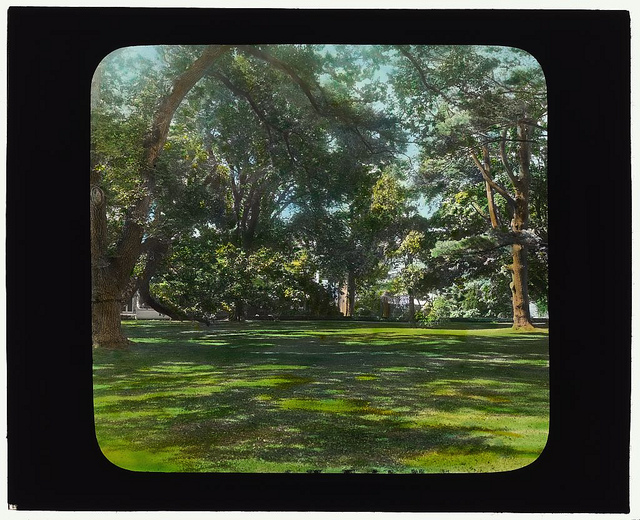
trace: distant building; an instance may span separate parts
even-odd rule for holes
[[[133,296],[130,302],[123,306],[121,313],[121,319],[162,320],[168,320],[171,319],[167,316],[158,312],[150,307],[142,303],[139,293],[137,291]]]
[[[549,317],[548,312],[543,312],[539,310],[537,306],[534,302],[530,302],[530,314],[532,318],[544,319],[548,319]]]

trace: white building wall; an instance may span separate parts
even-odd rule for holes
[[[139,294],[136,292],[132,298],[131,304],[127,306],[126,311],[121,312],[121,318],[147,320],[171,320],[168,316],[159,313],[155,310],[149,307],[145,307],[141,306]]]

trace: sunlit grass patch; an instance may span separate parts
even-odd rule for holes
[[[197,410],[186,410],[183,408],[174,407],[172,408],[164,408],[149,410],[140,409],[131,411],[129,410],[120,410],[101,413],[101,420],[112,421],[127,421],[142,422],[147,418],[153,417],[158,420],[199,413]]]
[[[403,459],[403,463],[412,468],[418,468],[428,473],[484,473],[510,471],[524,467],[535,461],[540,453],[520,452],[516,451],[503,453],[489,450],[479,451],[462,451],[452,448],[445,448],[438,450],[431,450],[414,457]]]
[[[169,339],[162,338],[158,337],[136,337],[131,339],[135,343],[155,343],[160,344],[165,343],[169,343],[173,342]]]
[[[327,398],[322,399],[300,398],[281,399],[278,404],[281,408],[289,410],[301,410],[315,412],[345,414],[355,413],[369,415],[389,415],[395,413],[391,410],[388,410],[372,407],[368,401],[357,399]]]
[[[175,447],[167,448],[157,451],[121,448],[112,448],[106,447],[101,449],[106,458],[115,465],[124,469],[146,472],[179,472],[184,470],[184,463],[179,459],[180,447]]]
[[[196,338],[192,338],[187,340],[188,343],[206,346],[224,346],[229,345],[229,342],[217,340],[204,339]]]
[[[202,365],[186,363],[163,362],[148,369],[152,371],[158,373],[183,374],[187,373],[190,376],[201,374],[201,373],[210,371],[213,367],[210,365]]]
[[[241,379],[230,381],[223,383],[223,386],[228,387],[287,387],[305,384],[314,381],[310,378],[304,377],[293,374],[282,374],[256,379]]]
[[[126,406],[131,403],[143,403],[148,401],[161,400],[184,397],[206,397],[224,390],[221,386],[213,384],[203,384],[201,385],[182,386],[178,388],[162,389],[163,390],[150,389],[146,391],[136,391],[136,393],[127,393],[107,394],[101,389],[102,393],[94,395],[94,407],[98,409],[113,405]]]
[[[292,365],[264,364],[256,365],[248,368],[248,370],[256,371],[267,370],[304,370],[309,368],[309,366],[299,365]]]
[[[364,401],[352,399],[353,400],[337,399],[316,399],[292,398],[280,401],[279,406],[284,409],[293,410],[302,410],[319,412],[340,413],[365,412],[368,408],[368,403]]]
[[[548,418],[544,416],[537,416],[533,415],[514,417],[510,414],[488,413],[484,410],[468,407],[451,411],[432,409],[428,409],[411,416],[405,416],[405,427],[413,428],[417,427],[436,428],[451,427],[483,431],[508,431],[517,432],[521,430],[535,430],[542,429],[546,431],[548,424]]]

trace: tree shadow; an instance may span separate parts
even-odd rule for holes
[[[445,469],[502,468],[531,459],[543,449],[548,423],[548,336],[462,334],[421,334],[407,328],[374,334],[369,326],[359,325],[352,334],[340,325],[321,329],[311,324],[287,324],[291,333],[280,334],[281,325],[265,327],[249,325],[192,331],[182,324],[164,324],[156,326],[133,326],[129,337],[149,340],[133,344],[129,353],[99,353],[94,355],[94,398],[97,434],[101,443],[128,443],[131,449],[164,450],[181,447],[172,465],[181,459],[185,471],[230,471],[234,468],[285,468],[289,471],[409,471],[418,469],[430,472]]]

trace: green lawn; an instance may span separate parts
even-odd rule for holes
[[[96,433],[102,451],[116,466],[139,471],[204,472],[433,472],[490,472],[517,469],[534,461],[545,446],[548,430],[548,332],[514,333],[506,325],[466,324],[446,329],[413,329],[404,324],[382,324],[355,322],[256,322],[239,325],[224,323],[200,328],[193,324],[138,321],[125,324],[126,334],[135,342],[128,352],[94,351],[94,394]]]

